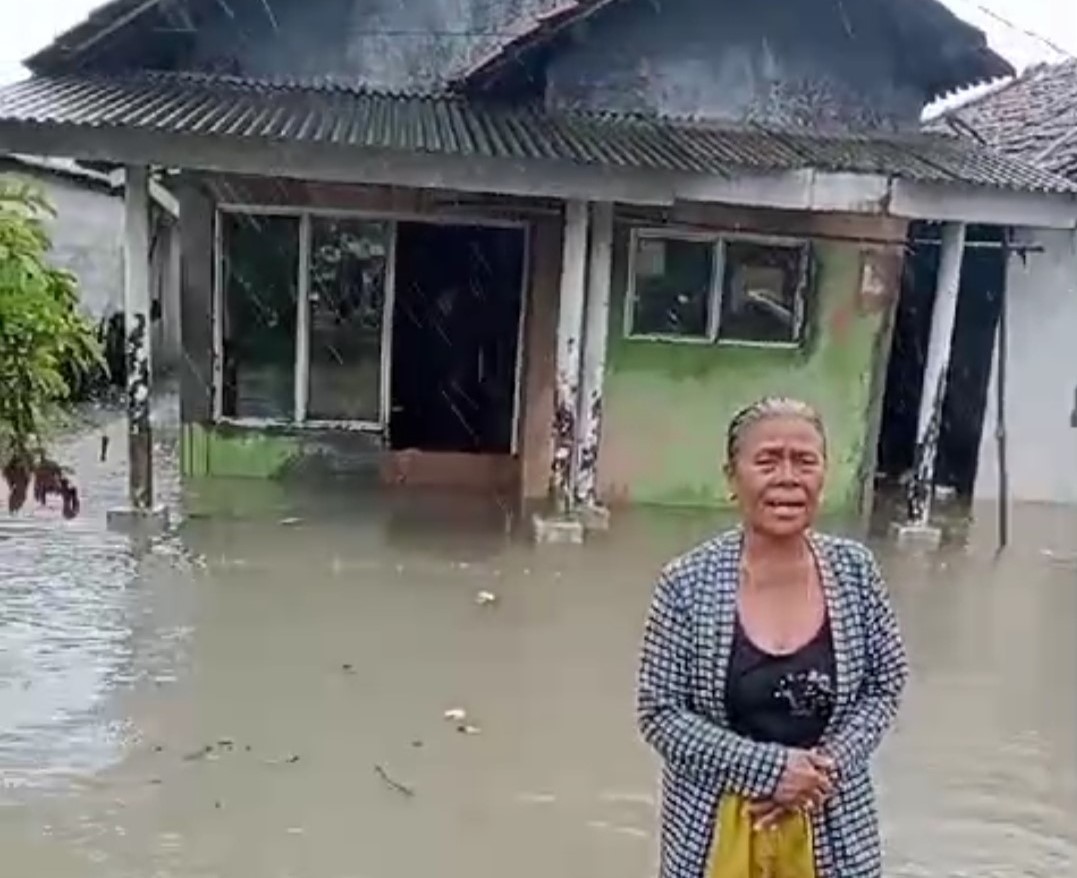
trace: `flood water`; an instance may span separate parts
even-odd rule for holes
[[[193,513],[168,538],[139,546],[105,530],[104,512],[123,498],[122,434],[115,427],[109,460],[101,463],[97,430],[63,448],[84,490],[84,517],[68,524],[48,510],[0,522],[0,835],[5,874],[81,878],[170,876],[248,878],[501,878],[643,878],[653,874],[655,765],[634,734],[632,700],[637,640],[654,570],[714,526],[701,518],[640,513],[618,521],[612,534],[581,549],[535,550],[509,536],[495,509],[362,496],[356,491],[218,482],[179,489],[172,456],[163,448],[161,494],[172,507]],[[901,722],[877,760],[890,875],[1058,878],[1077,872],[1077,515],[1018,509],[1014,546],[996,562],[990,518],[973,528],[969,545],[930,558],[898,557],[880,548],[914,659],[914,676]]]

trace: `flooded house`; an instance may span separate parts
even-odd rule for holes
[[[749,6],[688,0],[407,0],[113,0],[28,61],[32,77],[0,91],[0,149],[113,163],[127,167],[125,269],[132,362],[146,364],[147,186],[165,168],[180,203],[183,463],[187,475],[279,477],[312,465],[376,475],[382,482],[500,493],[549,505],[558,520],[601,523],[603,509],[626,502],[717,507],[728,501],[719,466],[724,425],[736,408],[762,394],[796,394],[816,404],[829,422],[833,477],[827,500],[837,510],[870,507],[890,344],[910,223],[939,228],[940,271],[917,442],[928,436],[947,363],[960,256],[970,223],[1073,230],[1076,185],[1019,158],[1004,157],[972,139],[918,130],[921,107],[941,94],[1013,73],[979,33],[934,1],[761,0]],[[129,384],[135,455],[149,455],[148,365]],[[135,508],[152,504],[144,462],[134,459],[131,491]]]
[[[1071,229],[1012,228],[1005,254],[989,247],[967,251],[963,262],[974,272],[986,267],[996,277],[990,288],[1006,290],[1005,345],[995,345],[999,311],[998,296],[976,300],[974,290],[962,290],[957,332],[972,338],[977,323],[989,327],[986,342],[969,347],[962,361],[976,376],[983,403],[979,411],[986,428],[964,448],[951,450],[949,455],[978,463],[973,478],[964,481],[977,499],[995,500],[1007,489],[1014,501],[1077,504],[1077,359],[1072,351],[1077,334],[1077,239]],[[999,151],[1077,183],[1077,60],[1037,67],[932,121],[932,126],[985,142]],[[1000,378],[1004,388],[1006,484],[1000,477],[999,447],[993,428],[997,420]],[[998,242],[1003,232],[996,225],[988,230]]]

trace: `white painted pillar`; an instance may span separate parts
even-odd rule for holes
[[[558,512],[563,515],[572,512],[575,506],[575,458],[579,433],[578,425],[581,348],[587,269],[588,221],[588,204],[583,201],[568,201],[565,205],[562,264],[557,335],[551,491]]]
[[[923,503],[918,504],[911,516],[916,524],[926,525],[929,521],[934,482],[935,460],[937,454],[942,407],[945,399],[945,378],[950,363],[966,236],[966,226],[962,223],[948,223],[943,226],[936,292],[922,386],[922,394],[918,419],[917,446],[923,455],[914,475],[926,490]]]
[[[300,220],[297,290],[297,339],[294,368],[294,419],[300,423],[306,421],[309,398],[310,346],[310,294],[311,238],[311,214],[304,213]]]
[[[580,392],[579,431],[576,495],[582,508],[594,510],[598,507],[597,474],[603,411],[604,376],[606,366],[611,286],[614,210],[610,202],[592,204],[590,245],[584,325],[582,384]]]
[[[124,234],[124,296],[126,385],[128,436],[129,499],[134,512],[149,512],[153,506],[153,485],[151,403],[152,378],[150,305],[151,301],[149,181],[148,168],[141,166],[131,166],[126,169],[124,196],[125,211]]]

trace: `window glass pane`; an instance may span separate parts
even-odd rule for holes
[[[636,239],[635,269],[635,296],[630,334],[693,337],[707,337],[710,320],[711,298],[715,246],[712,242],[640,237]]]
[[[299,218],[226,213],[221,215],[223,287],[223,412],[224,416],[287,419],[293,418],[299,228]]]
[[[802,246],[780,246],[744,241],[729,241],[725,250],[725,274],[719,325],[719,339],[758,342],[792,342],[798,339],[800,306],[798,299],[806,266],[806,248]]]
[[[382,322],[384,309],[389,235],[389,224],[351,219],[314,217],[312,221],[312,235],[310,291],[310,375],[308,418],[320,420],[380,422]]]

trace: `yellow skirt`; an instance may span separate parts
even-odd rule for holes
[[[807,814],[799,812],[787,815],[766,829],[754,830],[749,800],[733,795],[724,795],[719,804],[717,824],[717,836],[711,859],[709,878],[816,878],[812,826]]]

